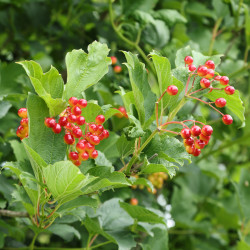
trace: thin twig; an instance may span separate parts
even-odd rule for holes
[[[11,217],[29,217],[29,214],[26,212],[22,212],[7,210],[0,210],[0,216]]]

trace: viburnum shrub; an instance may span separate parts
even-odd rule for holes
[[[174,176],[177,168],[191,162],[191,155],[198,156],[212,138],[213,130],[210,120],[206,122],[204,118],[195,118],[190,111],[179,115],[183,107],[197,101],[212,108],[212,117],[222,116],[222,122],[227,125],[232,124],[233,118],[223,112],[230,111],[237,119],[237,125],[244,121],[243,116],[244,109],[237,90],[229,85],[230,81],[228,77],[220,75],[216,68],[220,62],[220,55],[207,57],[186,47],[177,52],[175,63],[176,67],[171,70],[171,64],[167,58],[154,51],[149,54],[152,72],[147,72],[144,64],[139,61],[138,57],[130,52],[124,52],[130,85],[126,90],[122,87],[116,91],[120,96],[120,103],[124,102],[118,109],[107,103],[102,106],[87,96],[86,90],[100,81],[109,70],[109,64],[117,64],[117,59],[108,57],[109,50],[107,46],[98,42],[93,42],[88,48],[88,54],[82,50],[74,50],[66,54],[67,82],[65,83],[57,70],[52,65],[48,72],[44,73],[40,65],[32,60],[19,62],[27,73],[36,93],[29,93],[25,108],[19,109],[18,114],[22,119],[16,135],[22,140],[21,144],[30,162],[9,162],[4,165],[11,169],[19,178],[29,198],[23,202],[35,231],[39,232],[47,229],[60,217],[69,214],[71,210],[81,206],[98,207],[96,195],[106,190],[129,186],[147,188],[150,192],[156,195],[166,179]],[[153,212],[138,206],[137,199],[132,199],[129,204],[120,202],[120,206],[129,214],[150,214],[149,222],[162,223],[161,219]],[[123,118],[124,126],[117,131],[113,130],[117,118]],[[24,163],[33,166],[31,171],[27,172]],[[92,236],[92,232],[86,223],[86,227]],[[88,222],[94,223],[91,218],[87,218]],[[112,237],[111,242],[117,243]]]

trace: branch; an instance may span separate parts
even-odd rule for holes
[[[29,217],[29,214],[26,212],[22,212],[7,210],[0,210],[0,216],[11,217]]]

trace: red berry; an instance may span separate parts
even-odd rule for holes
[[[71,97],[68,101],[69,105],[72,107],[76,105],[77,105],[78,101],[79,100],[75,97]]]
[[[178,89],[177,86],[173,85],[169,85],[171,86],[168,86],[167,91],[168,94],[172,96],[172,95],[176,95],[178,93]]]
[[[28,125],[28,118],[22,118],[21,122],[20,120],[20,125],[24,126],[22,127],[27,127]]]
[[[214,80],[219,81],[220,81],[221,77],[221,76],[218,75],[214,77]]]
[[[196,140],[194,145],[195,147],[195,148],[199,149],[203,149],[205,146],[205,142],[199,139],[197,140]]]
[[[98,136],[94,135],[90,135],[89,138],[89,142],[93,145],[98,145],[100,142],[100,138]]]
[[[226,76],[222,76],[220,79],[220,84],[225,85],[227,85],[229,82],[229,78]]]
[[[75,126],[77,127],[74,127],[72,131],[72,135],[76,138],[80,138],[82,135],[82,131],[79,127]]]
[[[128,116],[125,108],[121,106],[117,109],[123,114],[117,113],[118,114],[114,114],[119,118],[123,118],[122,117],[128,118]]]
[[[211,136],[205,136],[204,134],[200,134],[199,139],[203,141],[208,142],[210,140]]]
[[[234,94],[235,90],[236,89],[232,86],[226,86],[224,89],[225,93],[229,95],[230,95]]]
[[[81,143],[86,144],[88,141],[84,139],[81,139],[77,142]]]
[[[81,125],[85,124],[85,118],[82,116],[78,116],[77,119],[76,123],[81,126]]]
[[[85,108],[87,105],[87,100],[83,99],[80,99],[78,102],[78,106],[81,108]]]
[[[208,79],[204,78],[203,77],[200,81],[200,86],[203,88],[209,88],[210,86],[210,81]]]
[[[92,123],[93,124],[89,124],[89,129],[90,133],[94,134],[95,133],[97,132],[98,128],[96,124]]]
[[[229,115],[227,114],[223,116],[222,119],[223,123],[226,125],[231,125],[233,122],[233,118]]]
[[[62,129],[60,125],[61,124],[56,123],[54,127],[52,129],[53,132],[57,134],[59,134],[60,133]]]
[[[194,136],[199,136],[201,133],[201,128],[199,126],[195,125],[191,128],[191,134]]]
[[[45,126],[47,126],[49,128],[53,128],[56,124],[56,120],[53,118],[45,118],[45,122],[44,120]]]
[[[202,129],[201,133],[206,136],[211,136],[213,132],[213,128],[209,125],[204,125],[202,128]]]
[[[103,130],[102,135],[103,139],[107,139],[109,136],[109,131],[107,130]]]
[[[93,151],[89,153],[89,157],[93,159],[96,159],[98,156],[98,151],[97,150],[93,150]]]
[[[186,151],[190,154],[193,154],[195,147],[194,149],[194,145],[190,145],[192,146],[187,146],[185,147]]]
[[[73,127],[71,123],[70,122],[66,122],[68,123],[64,126],[66,128],[64,129],[71,130],[72,130]]]
[[[207,67],[203,66],[200,66],[197,71],[197,74],[202,77],[207,75],[208,70]]]
[[[96,124],[98,124],[99,125],[104,123],[105,121],[105,117],[103,115],[99,115],[95,118]]]
[[[24,127],[21,125],[17,128],[16,135],[19,137],[23,137],[26,131]]]
[[[96,135],[99,135],[103,132],[104,128],[102,125],[98,125],[97,128]]]
[[[190,65],[193,63],[193,58],[190,56],[186,56],[184,60],[185,64]]]
[[[82,112],[80,107],[78,106],[74,106],[72,109],[72,113],[77,116],[81,115]]]
[[[192,155],[196,157],[200,155],[201,151],[200,149],[194,148],[194,150],[192,154],[194,154]]]
[[[22,118],[27,118],[28,117],[27,114],[27,109],[25,108],[20,108],[18,111],[18,116]]]
[[[226,103],[226,99],[222,98],[217,98],[219,99],[216,99],[215,103],[216,107],[217,107],[221,108],[225,106],[227,102]]]
[[[84,152],[85,150],[85,143],[83,143],[79,141],[76,145],[76,150],[80,153]]]
[[[130,204],[134,206],[138,205],[138,200],[135,198],[131,198],[130,203]]]
[[[109,57],[111,58],[112,64],[113,65],[117,63],[117,58],[114,56]]]
[[[122,67],[118,65],[114,67],[114,72],[116,73],[120,73],[122,71]]]
[[[81,165],[81,161],[80,160],[77,160],[73,161],[73,164],[76,166],[80,166]]]
[[[181,135],[183,139],[186,139],[191,137],[191,130],[188,128],[183,128],[181,131]]]
[[[191,136],[190,138],[184,139],[184,145],[187,146],[192,146],[194,144],[194,140]]]
[[[215,69],[215,65],[213,61],[212,60],[208,60],[207,62],[206,60],[205,66],[209,69],[213,69],[214,70]]]
[[[73,114],[70,114],[68,117],[68,121],[72,123],[76,123],[77,119],[77,116]]]
[[[66,126],[68,122],[66,117],[62,116],[64,117],[60,117],[58,122],[62,127]]]
[[[79,159],[79,156],[77,152],[70,152],[68,158],[69,156],[69,159],[74,161]]]
[[[84,151],[84,153],[83,151],[80,155],[80,159],[83,161],[85,161],[89,159],[89,154],[88,153]]]
[[[207,75],[206,73],[205,78],[210,79],[214,77],[214,70],[212,69],[207,69]]]
[[[87,142],[85,145],[85,150],[89,153],[94,151],[95,149],[95,148],[91,143]]]
[[[188,66],[190,72],[192,72],[196,70],[196,66],[192,64]]]
[[[75,140],[72,134],[70,133],[66,133],[64,136],[64,142],[69,145],[70,145],[74,144]]]

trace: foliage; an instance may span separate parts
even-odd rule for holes
[[[0,60],[0,156],[2,168],[0,178],[0,247],[32,247],[37,246],[55,248],[60,247],[110,249],[250,249],[249,231],[250,219],[249,208],[249,105],[249,71],[248,52],[250,48],[249,27],[249,1],[169,1],[159,0],[133,1],[129,0],[113,1],[94,0],[82,1],[23,1],[0,1]],[[43,124],[45,117],[58,117],[67,106],[68,99],[73,96],[88,99],[88,104],[82,113],[88,123],[94,122],[96,115],[103,114],[106,119],[104,127],[110,131],[110,136],[96,147],[99,154],[98,158],[84,161],[79,168],[67,159],[68,146],[63,143],[63,133],[55,134]],[[193,96],[204,101],[214,101],[219,97],[226,98],[227,106],[220,110],[233,116],[234,124],[226,127],[221,121],[219,114],[203,103],[198,104],[195,99],[188,99],[185,89],[190,74],[184,64],[184,57],[191,54],[197,67],[209,60],[215,61],[217,73],[229,76],[231,85],[238,89],[234,95],[227,95],[222,91],[199,91]],[[191,157],[186,151],[181,139],[178,135],[181,128],[178,123],[185,120],[195,120],[212,125],[214,130],[212,138],[198,158]],[[28,107],[29,136],[20,143],[15,131],[20,121],[16,113],[20,107]],[[179,91],[177,95],[162,94],[171,85],[177,86]],[[199,78],[195,78],[193,92],[200,89]],[[168,124],[167,132],[159,129],[166,121],[175,123]],[[117,64],[111,65],[110,55],[118,58]],[[117,110],[120,106],[124,106],[128,116]],[[122,71],[116,74],[115,65],[122,66]],[[157,113],[155,104],[160,99]]]

